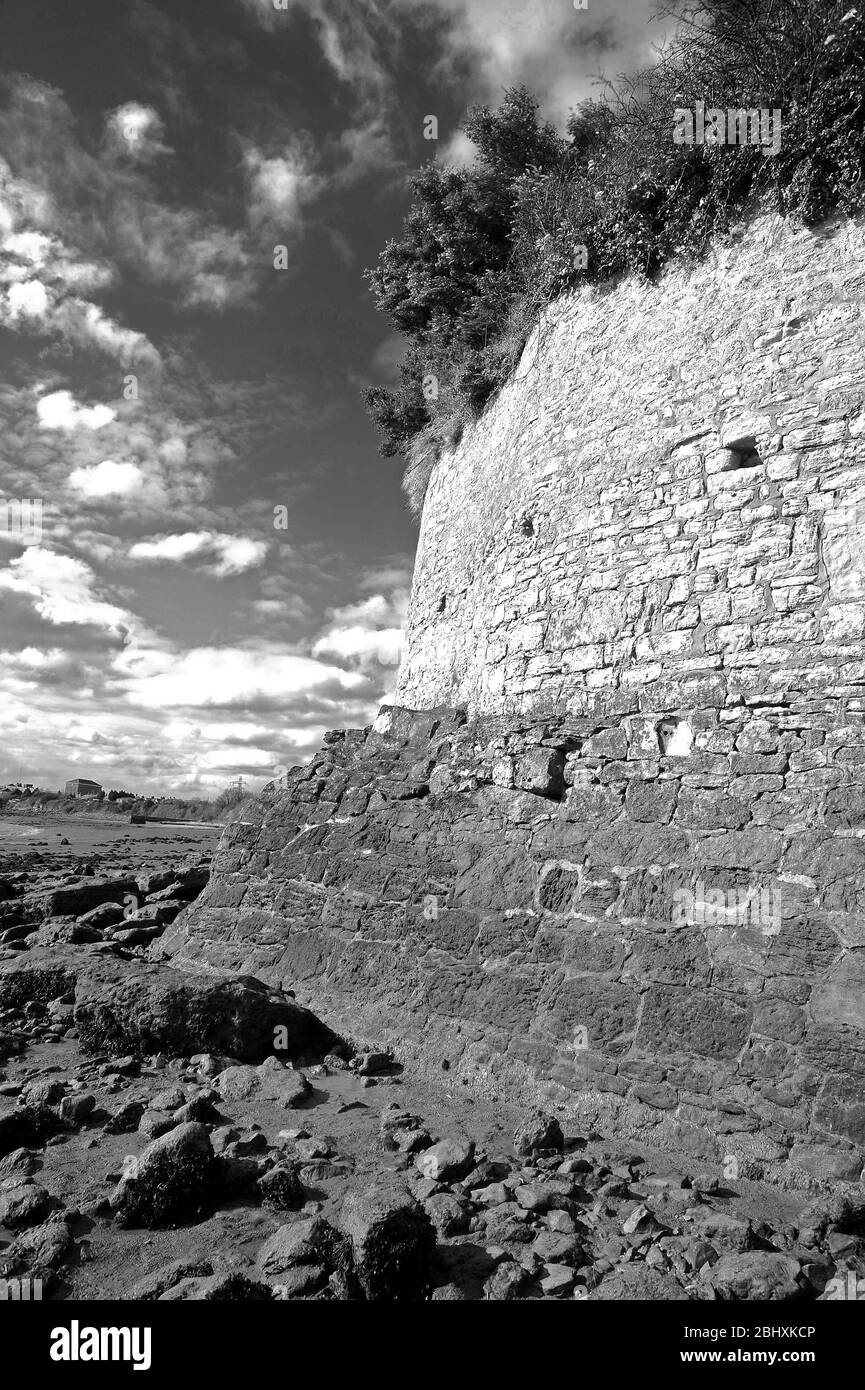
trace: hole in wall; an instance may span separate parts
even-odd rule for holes
[[[727,445],[728,451],[728,460],[722,471],[730,471],[744,468],[761,466],[763,461],[757,450],[756,437],[743,435]]]
[[[439,599],[437,613],[442,614],[446,611],[447,601],[446,594],[442,594]]]
[[[694,739],[694,735],[688,722],[683,720],[666,719],[659,722],[656,728],[656,732],[662,756],[689,756],[692,750]]]
[[[528,536],[534,535],[535,531],[533,520],[531,516],[527,513],[523,515],[520,524],[520,528],[523,535]]]

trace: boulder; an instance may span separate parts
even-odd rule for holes
[[[519,1156],[529,1156],[535,1153],[551,1150],[561,1151],[564,1145],[564,1137],[558,1119],[541,1111],[536,1111],[517,1127],[514,1134],[514,1151]]]
[[[92,909],[106,903],[122,904],[125,898],[136,893],[136,881],[131,878],[104,878],[88,877],[77,881],[73,881],[37,896],[44,917],[70,915],[78,917]]]
[[[22,1147],[33,1148],[41,1148],[48,1139],[62,1128],[62,1123],[54,1112],[44,1105],[24,1105],[4,1110],[0,1115],[0,1158]]]
[[[52,1206],[52,1199],[47,1190],[23,1177],[12,1177],[0,1181],[0,1226],[5,1226],[12,1230],[17,1230],[36,1225],[46,1218]]]
[[[368,1189],[349,1192],[344,1200],[339,1219],[340,1229],[351,1242],[354,1277],[360,1292],[369,1300],[400,1300],[424,1297],[430,1286],[435,1239],[434,1229],[428,1216],[403,1183],[396,1179],[384,1179]]]
[[[728,1300],[781,1301],[793,1299],[803,1295],[797,1279],[800,1269],[800,1260],[782,1253],[759,1250],[725,1255],[715,1265],[706,1265],[700,1272],[699,1281],[713,1290],[717,1298]]]
[[[474,1165],[475,1146],[473,1142],[465,1139],[441,1141],[419,1154],[415,1160],[415,1166],[422,1177],[438,1182],[449,1182],[458,1180],[466,1175]]]
[[[138,1158],[130,1162],[111,1198],[111,1206],[121,1224],[155,1228],[171,1226],[203,1216],[212,1210],[219,1188],[219,1171],[206,1128],[201,1124],[190,1122],[176,1127],[153,1141]]]

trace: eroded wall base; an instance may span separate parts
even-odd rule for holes
[[[792,706],[778,704],[644,712],[637,709],[524,725],[492,720],[469,724],[459,710],[384,710],[372,730],[330,734],[323,753],[256,801],[252,821],[226,828],[208,889],[156,945],[193,967],[243,971],[282,985],[352,1036],[392,1044],[401,1056],[494,1094],[563,1101],[582,1124],[715,1158],[730,1156],[770,1171],[786,1160],[823,1176],[853,1175],[865,1144],[865,807],[857,776],[865,751],[862,717],[828,701]]]

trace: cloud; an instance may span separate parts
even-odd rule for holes
[[[154,108],[130,101],[117,108],[106,117],[106,135],[109,149],[124,155],[133,160],[148,161],[161,154],[170,152],[163,142],[164,128],[162,120]]]
[[[99,430],[114,420],[117,414],[116,410],[106,405],[96,405],[92,407],[86,407],[77,403],[69,390],[58,390],[42,397],[37,403],[36,408],[37,418],[42,429],[71,431],[77,428]]]
[[[167,535],[152,542],[138,542],[131,547],[129,552],[131,559],[150,560],[165,560],[180,563],[195,556],[211,554],[217,557],[211,564],[205,567],[213,575],[220,578],[243,573],[261,565],[266,557],[268,546],[266,542],[207,531]]]
[[[75,469],[69,476],[69,486],[89,498],[124,497],[139,491],[143,487],[144,476],[139,466],[135,463],[125,462],[118,463],[112,460],[105,460],[92,467]]]
[[[104,352],[127,364],[136,360],[158,365],[160,356],[146,336],[113,322],[97,304],[82,298],[82,294],[110,286],[115,278],[113,269],[101,258],[73,247],[62,233],[67,223],[48,188],[13,173],[9,164],[0,158],[0,288],[0,319],[0,324],[16,332],[58,337],[78,346]],[[0,113],[0,137],[15,126],[14,113]],[[33,85],[23,84],[22,89],[34,101]]]
[[[402,650],[404,626],[408,601],[408,589],[403,571],[396,569],[388,575],[396,580],[396,585],[390,593],[378,592],[356,603],[329,610],[329,623],[313,644],[312,651],[315,657],[331,656],[366,671],[379,667],[392,668],[398,664]]]
[[[255,146],[246,147],[242,157],[249,188],[249,218],[253,227],[276,223],[286,232],[300,228],[304,209],[318,194],[322,186],[322,179],[312,170],[312,154],[310,142],[299,139],[281,154],[267,157]]]
[[[174,656],[168,669],[145,676],[130,687],[130,696],[137,705],[156,708],[263,708],[301,696],[311,703],[325,695],[335,701],[344,695],[363,690],[365,683],[361,675],[300,655],[287,653],[269,644],[260,642],[239,648],[199,647]]]
[[[9,259],[0,270],[0,284],[38,278],[43,287],[16,291],[11,302],[0,299],[0,321],[27,326],[44,319],[43,328],[61,330],[72,342],[115,354],[124,362],[137,358],[158,364],[158,352],[144,337],[111,322],[99,307],[82,299],[83,293],[116,286],[121,269],[129,269],[147,281],[175,288],[178,305],[222,310],[230,304],[246,304],[267,267],[246,231],[221,225],[201,209],[161,201],[151,166],[153,155],[161,150],[161,123],[154,109],[131,101],[115,109],[108,117],[106,138],[110,157],[82,140],[73,114],[59,91],[29,78],[14,76],[3,81],[9,97],[6,109],[0,109],[0,140],[8,162],[0,162],[0,253]]]
[[[30,547],[0,572],[0,589],[29,601],[37,614],[53,625],[69,624],[94,626],[118,635],[127,635],[135,626],[134,620],[128,612],[98,596],[96,578],[92,570],[83,562],[73,557],[59,554],[42,547]]]

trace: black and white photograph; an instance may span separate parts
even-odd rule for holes
[[[256,1345],[263,1374],[301,1328],[340,1335],[363,1304],[399,1304],[400,1331],[442,1332],[430,1302],[518,1304],[492,1340],[550,1326],[591,1338],[608,1374],[716,1364],[809,1365],[818,1374],[857,1343],[854,1302],[865,1301],[865,8],[860,0],[0,0],[0,1369],[25,1327],[30,1367],[59,1380],[97,1364],[161,1375],[190,1338],[203,1375]],[[600,1305],[539,1315],[530,1304]]]

